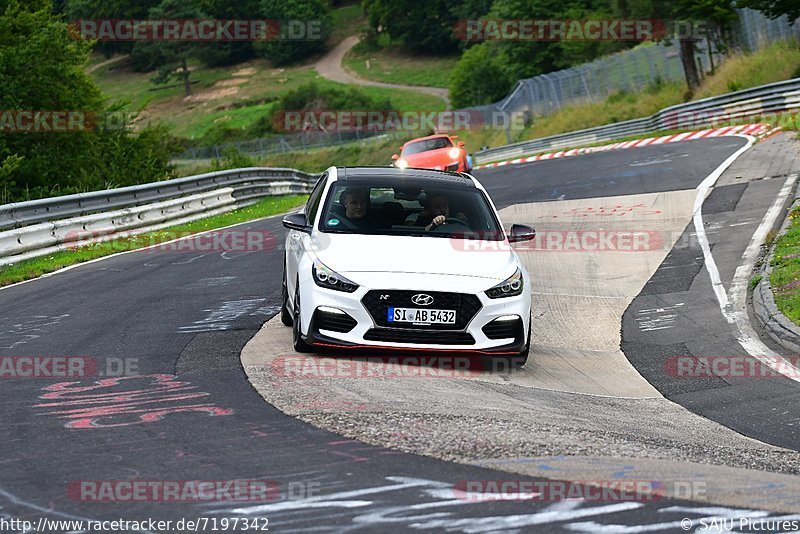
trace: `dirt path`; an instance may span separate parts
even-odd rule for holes
[[[91,73],[103,67],[120,62],[128,57],[127,55],[118,55],[106,60],[102,62],[91,66],[86,69],[86,73]]]
[[[315,65],[317,72],[324,78],[341,83],[415,91],[436,96],[445,100],[447,110],[450,106],[450,102],[447,89],[430,87],[387,83],[368,80],[357,76],[344,68],[342,61],[346,53],[358,43],[360,37],[356,35],[346,38],[318,61]]]

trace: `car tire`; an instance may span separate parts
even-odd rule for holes
[[[293,347],[296,352],[301,353],[311,352],[311,346],[302,339],[301,328],[302,321],[301,320],[300,295],[299,290],[299,281],[297,281],[293,305],[292,329],[293,337]]]
[[[291,313],[288,307],[288,291],[286,279],[285,262],[284,264],[284,268],[282,284],[282,296],[281,317],[281,321],[283,325],[288,326],[293,326],[293,318]]]
[[[524,349],[515,355],[511,356],[496,357],[504,363],[504,369],[510,370],[523,367],[527,362],[529,356],[532,325],[529,324],[529,329],[526,342]]]
[[[518,367],[523,367],[527,362],[529,356],[531,341],[532,323],[529,322],[529,327],[526,342],[525,348],[514,358],[515,366]]]

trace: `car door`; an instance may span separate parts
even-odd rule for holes
[[[289,302],[293,302],[298,272],[298,268],[310,241],[310,237],[308,233],[296,230],[290,230],[287,237],[286,248],[286,278],[289,298]],[[313,225],[324,189],[328,178],[328,173],[323,173],[313,189],[303,210],[306,216],[309,225]]]

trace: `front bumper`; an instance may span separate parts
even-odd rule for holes
[[[353,293],[344,293],[314,286],[306,294],[301,307],[310,313],[304,313],[303,327],[305,342],[318,347],[380,350],[464,352],[499,355],[504,354],[516,354],[524,350],[530,325],[530,292],[526,283],[526,290],[520,296],[497,299],[489,299],[482,291],[470,292],[457,292],[480,303],[467,311],[475,310],[469,321],[455,328],[439,328],[404,326],[396,327],[376,319],[375,307],[371,305],[372,313],[366,307],[364,301],[368,293],[376,291],[371,288],[361,287]],[[380,290],[388,293],[399,292],[441,293],[441,286],[434,283],[423,287],[398,287]],[[484,281],[487,290],[493,284],[489,281]],[[495,321],[502,318],[503,325]],[[433,290],[431,286],[438,287],[439,291]],[[335,309],[342,313],[330,313]],[[335,316],[342,320],[331,320]],[[457,313],[465,311],[456,309]]]

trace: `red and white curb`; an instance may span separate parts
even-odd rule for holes
[[[761,138],[767,137],[778,131],[780,127],[774,128],[766,124],[757,123],[751,124],[687,132],[659,137],[654,137],[586,148],[581,148],[504,161],[474,166],[474,169],[493,168],[511,164],[515,164],[566,157],[588,153],[601,152],[639,147],[699,139],[733,135],[749,135]]]

